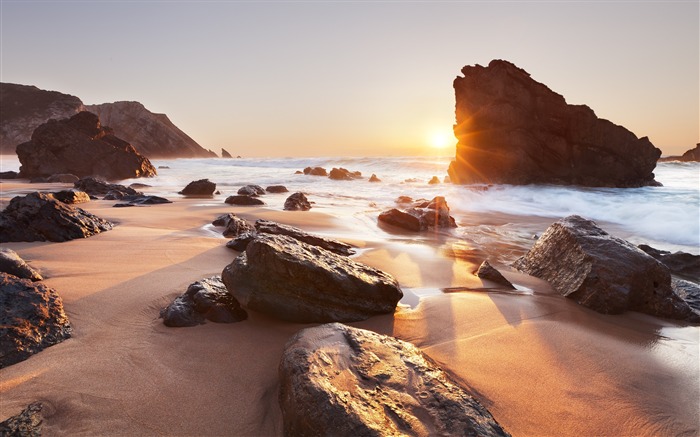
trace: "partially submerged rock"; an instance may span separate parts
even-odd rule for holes
[[[183,327],[201,325],[207,320],[219,323],[233,323],[247,319],[247,314],[234,297],[226,289],[219,276],[215,276],[194,282],[189,286],[184,294],[178,297],[169,305],[161,311],[160,316],[167,327]]]
[[[288,236],[259,233],[247,246],[245,251],[223,270],[222,279],[227,288],[246,308],[268,314],[283,320],[301,323],[311,323],[335,321],[359,321],[379,314],[392,313],[403,295],[397,281],[386,273],[321,248],[304,243]]]
[[[130,195],[136,195],[143,194],[134,189],[120,184],[108,183],[103,180],[91,177],[83,178],[74,183],[74,188],[87,193],[92,196],[105,196],[109,194],[118,198]]]
[[[290,191],[283,185],[274,185],[266,187],[265,191],[268,193],[284,193]]]
[[[280,405],[283,417],[284,434],[291,436],[426,436],[430,435],[455,436],[509,436],[487,410],[463,388],[412,344],[391,337],[335,323],[300,330],[285,346],[279,368],[280,384]]]
[[[462,70],[463,77],[457,77],[454,81],[456,104],[456,125],[454,131],[458,141],[455,159],[450,165],[448,172],[453,183],[549,184],[618,187],[634,187],[657,185],[653,172],[661,151],[652,144],[647,137],[639,138],[632,132],[607,120],[598,118],[592,109],[584,105],[571,105],[560,95],[532,79],[528,73],[507,61],[493,59],[488,66],[465,66]]]
[[[306,167],[303,171],[304,175],[323,176],[328,176],[327,170],[321,167]]]
[[[212,182],[207,179],[200,179],[202,180],[193,181],[187,184],[185,188],[179,192],[179,194],[189,196],[212,196],[216,189],[216,184]]]
[[[429,185],[440,184],[440,181],[438,177],[437,176],[433,176],[429,181],[428,183]]]
[[[40,402],[33,402],[26,407],[23,411],[16,415],[11,417],[0,423],[0,436],[7,437],[40,437],[42,432],[43,416],[41,413],[44,405]]]
[[[329,174],[329,178],[335,180],[351,180],[358,179],[362,177],[360,171],[350,171],[346,169],[341,167],[342,168],[332,168]]]
[[[659,250],[644,244],[637,247],[649,255],[653,257],[670,269],[671,273],[696,282],[700,282],[700,255],[695,255],[688,253],[678,251],[672,254],[670,251]]]
[[[252,206],[265,205],[265,203],[261,200],[256,197],[249,196],[245,195],[234,195],[229,197],[225,199],[225,203],[234,205],[245,206]]]
[[[487,260],[484,260],[475,273],[477,277],[490,281],[503,286],[503,287],[511,289],[515,289],[512,283],[507,279],[496,269],[489,264]]]
[[[32,268],[14,251],[12,249],[0,247],[0,272],[8,273],[22,279],[28,279],[32,281],[40,281],[44,279],[42,277],[37,271]]]
[[[60,202],[50,194],[34,192],[22,197],[18,196],[12,199],[7,207],[0,214],[0,241],[6,242],[15,241],[49,241],[60,242],[80,238],[85,238],[113,228],[113,224],[79,208]]]
[[[378,216],[378,220],[387,224],[408,230],[417,232],[426,230],[430,228],[452,228],[457,227],[455,220],[450,215],[450,209],[446,202],[445,198],[441,196],[437,196],[430,201],[416,201],[413,206],[405,210],[393,208],[383,212]],[[410,198],[402,196],[399,200],[403,200],[410,201]]]
[[[312,206],[303,192],[296,192],[289,196],[285,201],[283,209],[289,211],[307,211],[311,209]]]
[[[237,191],[237,194],[242,195],[255,197],[265,194],[265,190],[259,185],[250,184],[242,187]]]
[[[70,337],[71,329],[68,319],[63,309],[62,301],[54,289],[49,288],[40,282],[34,282],[5,273],[0,272],[0,335],[0,368],[6,367],[29,358],[33,354],[62,341]]]
[[[285,235],[308,244],[319,247],[337,254],[347,256],[355,253],[351,245],[337,240],[316,236],[305,232],[298,228],[262,219],[258,219],[255,223],[255,228],[258,233],[281,235]]]
[[[148,159],[138,153],[131,144],[115,136],[111,129],[102,126],[97,115],[84,110],[68,119],[58,120],[50,120],[35,129],[30,141],[17,145],[16,152],[21,164],[20,175],[29,178],[39,176],[47,176],[59,173],[71,173],[79,177],[98,176],[111,180],[156,176],[156,170]]]
[[[369,182],[381,182],[381,178],[380,180],[376,175],[377,174],[372,174],[369,179]]]
[[[542,235],[526,255],[517,260],[514,266],[519,270],[549,282],[557,292],[587,307],[604,314],[618,314],[628,310],[637,311],[660,317],[693,321],[700,321],[700,314],[696,313],[672,290],[669,270],[659,262],[628,242],[609,235],[593,222],[578,216],[569,216],[551,225]]]

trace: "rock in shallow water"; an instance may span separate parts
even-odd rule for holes
[[[216,184],[212,182],[207,179],[200,179],[202,180],[193,181],[187,184],[187,186],[181,190],[178,194],[189,196],[212,196],[216,189]]]
[[[392,313],[403,294],[396,280],[388,274],[318,247],[310,245],[287,236],[259,233],[247,246],[244,252],[223,270],[222,279],[228,290],[247,308],[274,316],[283,320],[302,323],[363,320],[377,314]]]
[[[301,192],[296,192],[289,196],[285,201],[283,209],[289,211],[306,211],[310,210],[312,206],[305,195]]]
[[[279,366],[280,382],[280,404],[282,411],[285,436],[380,436],[393,435],[426,436],[430,435],[461,436],[509,436],[488,411],[418,349],[409,343],[372,332],[334,323],[302,330],[287,343]]]
[[[501,274],[498,270],[491,266],[489,262],[485,260],[479,267],[476,273],[475,273],[477,277],[488,280],[495,283],[503,286],[510,289],[515,289],[512,283]]]
[[[62,301],[55,290],[48,287],[41,283],[15,277],[6,273],[0,273],[0,369],[24,360],[47,347],[54,345],[70,337],[71,329],[68,319],[63,309]]]
[[[671,276],[668,269],[658,261],[626,241],[609,235],[592,221],[576,216],[569,216],[553,224],[546,230],[527,254],[516,261],[514,267],[528,274],[546,280],[561,294],[574,300],[580,304],[599,312],[607,314],[619,314],[629,309],[660,317],[700,322],[700,314],[693,311],[689,305],[674,292],[671,286]]]
[[[403,210],[395,208],[380,213],[378,220],[387,224],[408,230],[417,232],[426,230],[430,228],[452,228],[457,227],[455,220],[450,215],[450,209],[444,197],[438,196],[429,201],[416,201],[411,208]]]

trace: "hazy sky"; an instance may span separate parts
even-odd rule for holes
[[[153,112],[162,112],[204,147],[246,156],[379,155],[439,153],[429,147],[435,136],[449,132],[454,121],[454,95],[451,82],[465,64],[486,64],[493,58],[508,59],[566,98],[569,103],[589,105],[598,115],[628,128],[638,136],[646,136],[666,154],[682,153],[700,141],[699,112],[700,7],[698,1],[466,1],[434,2],[372,1],[320,2],[150,1],[1,1],[1,81],[33,85],[78,96],[87,104],[127,100],[138,100]]]

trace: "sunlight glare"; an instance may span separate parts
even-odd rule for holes
[[[434,130],[430,135],[428,139],[428,144],[431,148],[438,149],[442,149],[454,146],[456,142],[456,140],[452,131],[448,131],[440,130],[442,131]]]

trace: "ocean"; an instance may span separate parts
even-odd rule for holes
[[[429,199],[435,196],[444,196],[459,227],[441,234],[467,243],[487,252],[490,245],[499,244],[502,262],[511,262],[531,246],[536,236],[557,219],[574,214],[594,220],[604,229],[635,244],[647,244],[660,249],[700,254],[700,163],[660,162],[655,169],[656,178],[664,186],[627,189],[570,187],[549,185],[513,186],[509,185],[463,186],[444,183],[429,185],[428,181],[435,175],[443,182],[451,157],[440,157],[387,157],[353,158],[319,157],[307,158],[161,159],[151,160],[158,169],[158,176],[148,179],[134,179],[121,182],[126,185],[135,182],[153,185],[143,190],[148,194],[157,194],[176,201],[180,190],[190,181],[207,178],[214,182],[224,196],[235,194],[238,188],[246,184],[269,185],[284,185],[292,192],[303,191],[318,210],[339,218],[365,238],[373,235],[379,238],[420,238],[391,233],[377,226],[377,214],[394,206],[398,196]],[[335,181],[325,177],[294,174],[308,166],[325,168],[340,167],[361,172],[364,178],[351,181]],[[2,171],[19,170],[19,163],[16,157],[2,156]],[[280,209],[286,195],[267,195],[269,206]],[[368,183],[368,177],[373,174],[380,178],[381,183]]]

